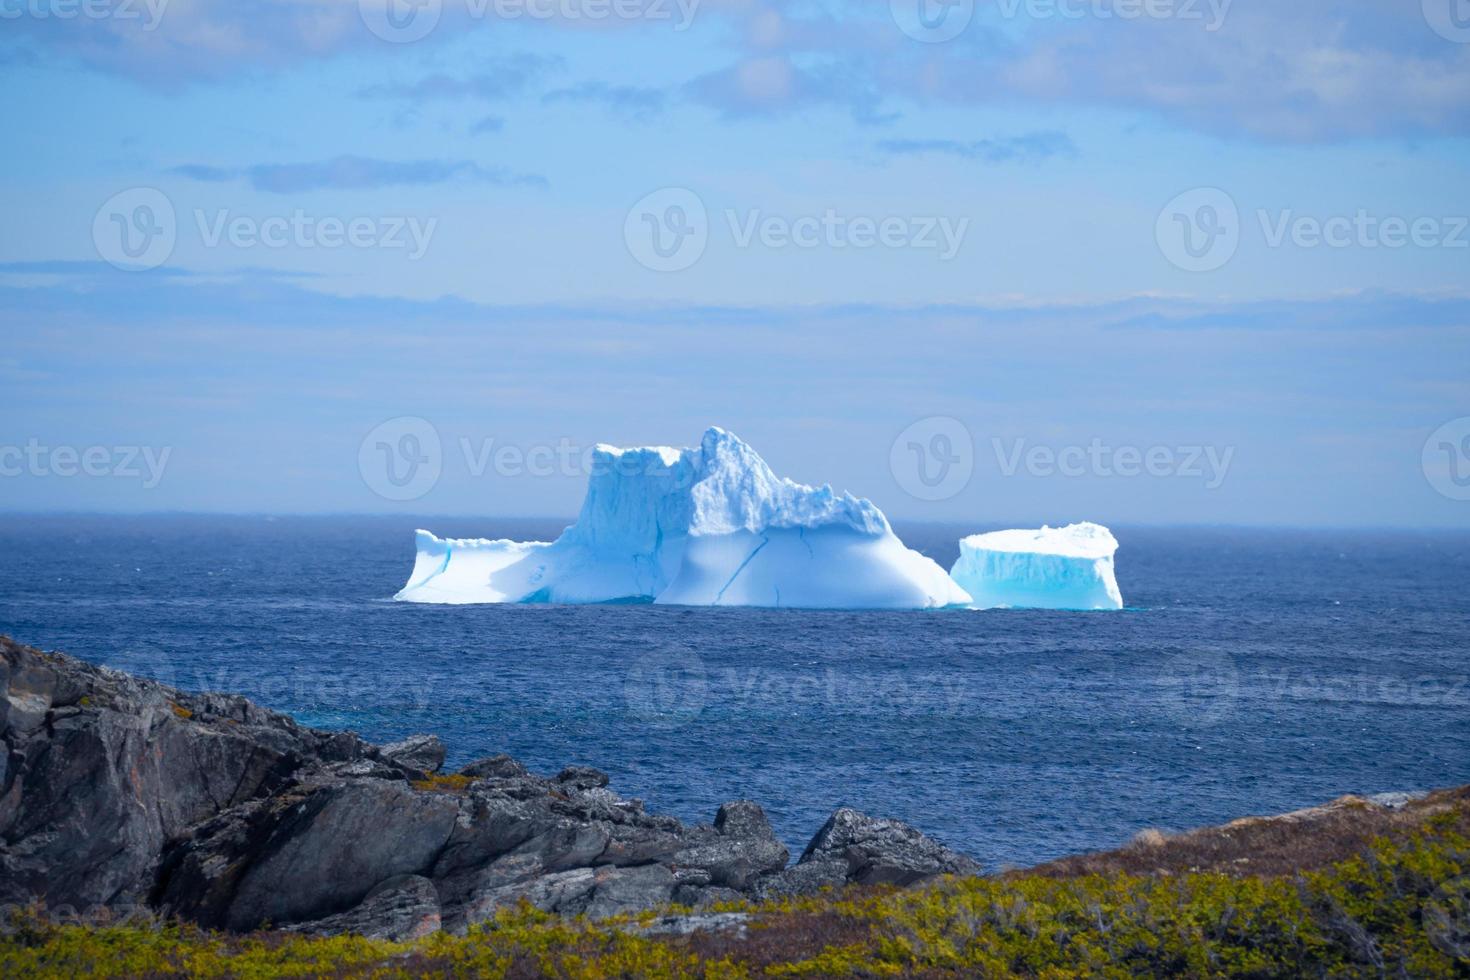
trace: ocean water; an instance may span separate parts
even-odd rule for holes
[[[757,799],[795,854],[837,805],[906,820],[995,868],[1117,845],[1144,827],[1180,829],[1319,803],[1343,793],[1409,790],[1470,782],[1470,534],[1119,528],[1118,578],[1130,608],[1122,613],[990,612],[881,613],[669,608],[648,605],[431,607],[388,601],[412,568],[414,527],[455,535],[554,536],[561,522],[382,518],[0,517],[0,633],[194,689],[235,690],[316,726],[351,729],[377,741],[428,731],[446,740],[452,764],[503,751],[546,773],[579,762],[609,771],[615,789],[688,821],[709,821],[722,800]],[[907,542],[949,566],[964,528],[898,527]]]

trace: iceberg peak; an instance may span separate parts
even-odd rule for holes
[[[877,536],[890,532],[888,521],[874,504],[846,493],[838,497],[829,485],[816,488],[777,477],[756,451],[729,431],[713,426],[703,436],[700,447],[699,476],[691,491],[694,505],[690,534],[725,534],[740,530],[758,533],[771,528],[813,528],[843,524],[863,534]]]

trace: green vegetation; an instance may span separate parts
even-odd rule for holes
[[[425,779],[413,781],[411,785],[419,791],[430,791],[445,792],[462,795],[473,781],[472,777],[456,774],[436,774],[429,774]]]
[[[228,937],[174,924],[57,924],[36,908],[13,915],[0,942],[0,976],[397,977],[429,975],[570,978],[646,977],[693,978],[894,976],[961,977],[1470,977],[1470,840],[1449,814],[1400,839],[1381,838],[1356,857],[1318,871],[1271,878],[1213,872],[1143,875],[1116,872],[1065,878],[1022,873],[997,879],[952,879],[911,891],[867,890],[739,909],[752,915],[745,936],[711,931],[680,938],[640,935],[652,914],[594,924],[559,920],[526,907],[508,911],[462,938],[440,934],[405,944],[346,937],[310,938],[278,933]]]

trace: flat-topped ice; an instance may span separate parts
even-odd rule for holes
[[[1124,605],[1115,579],[1114,556],[1119,543],[1108,529],[1090,522],[1059,528],[1044,527],[1036,530],[1005,530],[967,537],[960,542],[960,557],[950,573],[956,583],[971,595],[976,608],[1026,608],[1082,610],[1121,609]]]
[[[785,606],[815,608],[928,608],[968,604],[971,598],[933,561],[905,547],[893,533],[884,514],[870,501],[777,477],[753,449],[724,429],[710,428],[696,448],[649,447],[628,449],[600,445],[594,450],[588,488],[578,520],[553,543],[440,538],[419,530],[414,573],[397,598],[409,601],[447,603],[540,602],[578,603],[638,601],[693,605]]]
[[[962,540],[962,545],[968,543],[979,549],[1001,552],[1021,552],[1082,558],[1112,558],[1118,547],[1118,542],[1109,529],[1093,523],[1080,523],[1061,528],[1045,527],[1033,530],[1004,530],[971,536]]]

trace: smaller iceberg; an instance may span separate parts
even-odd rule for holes
[[[960,541],[960,556],[950,575],[972,597],[975,608],[1022,608],[1076,610],[1118,610],[1124,605],[1115,577],[1114,556],[1119,544],[1109,529],[1093,523],[1081,523],[1062,528],[1044,527],[1038,530],[1006,530],[966,537]]]

